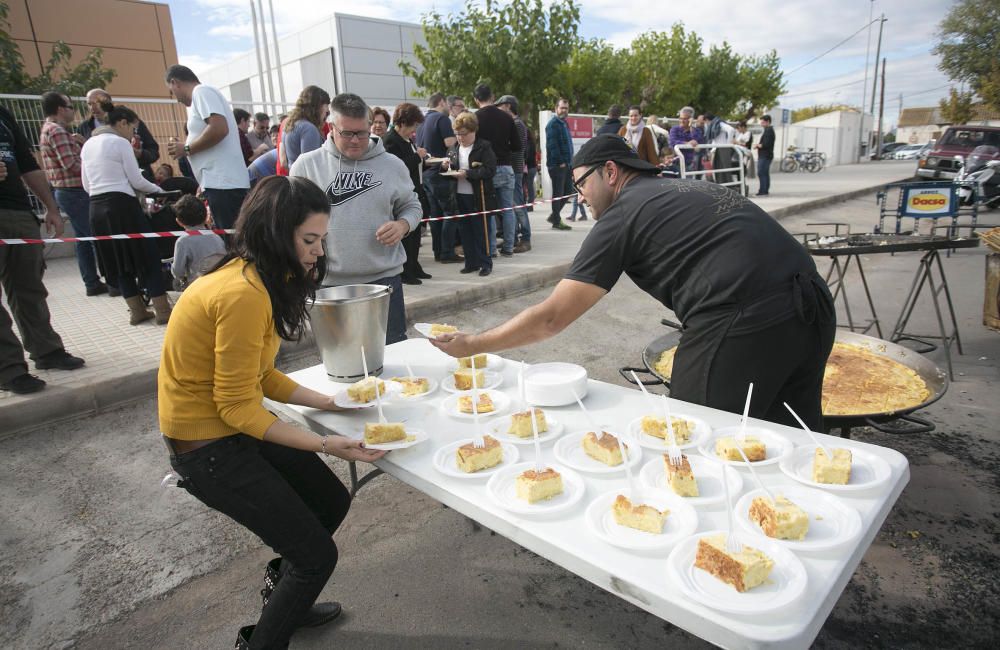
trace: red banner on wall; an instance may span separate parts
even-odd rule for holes
[[[588,139],[594,137],[593,119],[589,117],[576,117],[568,116],[566,120],[573,139]]]

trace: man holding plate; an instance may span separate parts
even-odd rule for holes
[[[812,429],[820,430],[822,377],[835,334],[835,312],[832,297],[805,249],[763,210],[744,197],[724,187],[700,181],[657,177],[658,167],[639,158],[621,137],[608,134],[594,137],[577,152],[572,161],[573,186],[598,220],[580,248],[570,269],[549,297],[495,328],[479,334],[447,334],[431,342],[453,357],[505,350],[541,341],[558,334],[607,294],[623,273],[681,319],[683,331],[674,362],[670,395],[678,399],[736,413],[741,413],[748,383],[755,383],[750,416],[784,424],[796,425],[781,403],[788,402]]]

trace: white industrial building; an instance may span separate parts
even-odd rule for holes
[[[308,85],[317,85],[333,95],[343,92],[353,92],[364,98],[369,104],[391,108],[404,101],[414,101],[422,106],[423,100],[415,95],[417,84],[413,79],[404,75],[397,64],[402,60],[416,64],[413,45],[425,43],[421,25],[335,13],[306,29],[278,39],[277,57],[272,40],[265,57],[262,44],[260,54],[253,50],[214,68],[196,71],[202,82],[217,87],[236,105],[250,105],[273,114],[282,112],[294,103],[301,89]],[[265,98],[271,96],[272,86],[274,102],[285,106],[265,107]],[[269,69],[270,79],[260,73],[261,69]]]

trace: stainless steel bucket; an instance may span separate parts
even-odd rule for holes
[[[391,288],[383,285],[359,284],[325,288],[317,291],[316,299],[310,311],[311,327],[328,376],[335,381],[354,381],[364,377],[361,352],[363,345],[370,375],[378,375],[382,372]]]

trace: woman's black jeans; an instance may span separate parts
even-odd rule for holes
[[[250,648],[284,648],[302,616],[311,608],[333,572],[338,558],[337,548],[331,536],[345,518],[350,506],[351,498],[348,491],[331,470],[316,454],[263,441],[238,433],[188,453],[171,457],[171,465],[182,478],[188,492],[208,506],[230,517],[257,535],[283,559],[282,576],[261,615],[251,639]]]

